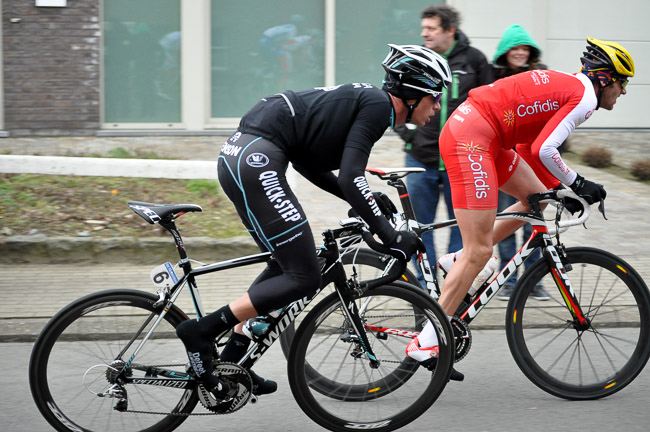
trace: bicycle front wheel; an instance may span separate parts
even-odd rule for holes
[[[554,273],[544,258],[538,261],[521,277],[509,302],[506,318],[506,333],[511,353],[522,372],[541,389],[558,397],[575,400],[597,399],[610,395],[624,388],[642,371],[650,355],[650,297],[647,287],[636,271],[623,260],[607,252],[591,248],[568,248],[565,268],[570,264],[571,270],[567,274],[580,307],[590,324],[585,330],[576,325],[559,289],[551,289],[555,284]],[[531,295],[535,287],[542,284],[552,297],[546,302],[535,301]]]
[[[119,398],[110,396],[118,371],[125,367],[138,344],[152,327],[162,309],[154,310],[153,305],[158,298],[152,294],[130,290],[110,290],[89,295],[68,305],[50,320],[37,339],[32,352],[29,369],[31,392],[38,408],[48,422],[58,431],[171,431],[180,425],[193,410],[198,400],[195,388],[175,388],[146,384],[145,380],[138,384],[124,384],[125,411],[115,410]],[[187,378],[186,366],[187,358],[182,342],[175,336],[175,327],[187,317],[175,307],[170,309],[127,369],[126,376],[130,378],[156,378],[162,369],[171,377]]]
[[[347,317],[338,294],[333,293],[317,304],[304,319],[295,336],[288,362],[289,383],[297,403],[310,418],[322,426],[335,431],[370,429],[378,431],[390,431],[406,425],[424,413],[435,401],[447,383],[453,362],[454,344],[450,325],[440,306],[421,290],[401,283],[379,287],[364,293],[356,302],[365,330],[379,363],[379,368],[371,367],[362,345]],[[417,362],[408,358],[405,353],[406,346],[430,320],[438,332],[440,347],[437,367],[433,373],[419,366]]]

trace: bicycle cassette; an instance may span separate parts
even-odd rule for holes
[[[472,339],[471,332],[467,324],[461,319],[455,316],[451,320],[451,325],[453,330],[455,342],[456,353],[455,362],[462,360],[468,353],[471,347]]]
[[[214,365],[215,374],[223,381],[229,385],[230,389],[226,397],[222,399],[216,399],[200,382],[197,389],[199,400],[205,408],[215,413],[224,414],[235,412],[245,406],[251,398],[252,386],[252,381],[248,372],[242,367],[233,363],[221,362]]]

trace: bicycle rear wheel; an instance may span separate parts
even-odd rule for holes
[[[541,389],[558,397],[575,400],[597,399],[610,395],[624,388],[642,371],[650,355],[650,294],[641,277],[623,260],[607,252],[591,248],[568,248],[565,265],[570,264],[572,268],[568,276],[582,311],[591,323],[587,330],[577,328],[559,290],[549,288],[555,284],[553,274],[547,262],[543,259],[534,264],[521,278],[509,302],[506,317],[506,332],[511,353],[522,372]],[[538,302],[530,295],[537,284],[542,284],[552,297],[549,302]]]
[[[146,321],[154,310],[153,304],[158,298],[151,294],[130,290],[110,290],[89,295],[74,302],[64,308],[48,322],[35,343],[30,360],[29,373],[31,392],[38,408],[47,421],[58,431],[169,431],[178,427],[197,404],[197,393],[192,387],[184,389],[142,384],[125,384],[129,412],[121,412],[114,409],[119,400],[105,395],[115,381],[116,373],[128,362],[133,351],[158,317],[159,308],[150,321]],[[175,327],[187,317],[174,306],[166,315],[128,368],[128,378],[156,378],[155,370],[151,366],[158,366],[180,378],[188,377],[185,367],[187,359],[184,347],[175,334]],[[142,332],[123,354],[119,356],[140,328]],[[159,415],[139,413],[135,411],[155,412]]]
[[[341,260],[344,265],[346,270],[346,274],[352,275],[353,266],[356,271],[358,281],[377,279],[388,271],[388,267],[392,260],[392,256],[378,252],[371,249],[352,247],[341,252]],[[295,330],[301,321],[300,318],[296,321],[291,323],[281,335],[280,342],[284,355],[288,359],[291,343],[295,334]],[[420,286],[416,276],[407,268],[401,276],[399,281],[405,282],[420,288]],[[333,284],[332,288],[326,287],[323,293],[328,294],[333,292]],[[306,315],[304,312],[300,315]]]
[[[405,284],[383,286],[366,292],[356,302],[373,350],[380,363],[377,369],[372,368],[354,331],[347,319],[337,292],[333,293],[317,304],[304,319],[295,336],[288,363],[289,383],[297,403],[310,418],[322,426],[335,431],[371,429],[378,431],[390,431],[406,425],[418,417],[432,405],[443,390],[449,378],[454,354],[453,338],[451,328],[443,311],[426,293]],[[406,357],[405,348],[429,320],[435,324],[440,342],[438,364],[434,372],[419,367],[419,363]]]

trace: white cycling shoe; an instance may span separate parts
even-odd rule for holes
[[[414,337],[411,341],[406,348],[406,355],[410,358],[415,360],[421,362],[428,360],[433,357],[437,357],[439,353],[439,346],[437,345],[430,347],[422,347],[420,346],[418,337]]]
[[[431,371],[434,371],[437,364],[439,349],[439,344],[431,347],[421,347],[418,338],[416,337],[406,346],[406,356],[417,361],[424,367]],[[455,381],[464,381],[464,374],[452,367],[449,379]]]

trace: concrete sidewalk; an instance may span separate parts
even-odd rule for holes
[[[20,174],[28,173],[33,174],[68,175],[114,177],[174,178],[179,179],[217,179],[217,161],[152,160],[146,159],[93,158],[81,157],[46,156],[12,155],[1,155],[0,160],[0,172]]]
[[[54,313],[69,302],[85,294],[107,288],[132,288],[155,292],[149,278],[150,270],[165,260],[175,263],[176,257],[171,246],[169,257],[160,256],[145,265],[133,265],[133,263],[88,265],[63,263],[66,259],[65,251],[56,252],[58,264],[18,264],[2,265],[3,277],[0,284],[3,300],[0,304],[0,340],[31,340]],[[587,231],[581,227],[573,228],[561,237],[567,246],[591,246],[601,248],[624,258],[637,270],[646,281],[650,280],[650,185],[621,178],[605,172],[572,163],[573,168],[587,178],[603,183],[608,192],[606,208],[609,220],[605,221],[595,210],[587,224]],[[192,155],[202,162],[215,161],[223,137],[148,137],[109,139],[80,138],[42,139],[51,143],[49,149],[38,144],[39,139],[0,139],[0,153],[15,155],[37,154],[44,156],[69,156],[80,157],[84,154],[101,154],[117,143],[130,149],[141,148],[157,151],[161,157],[181,153],[185,156]],[[309,218],[318,244],[321,230],[337,226],[338,220],[347,214],[347,206],[297,176],[294,188]],[[199,280],[206,309],[212,310],[235,298],[245,291],[260,269],[240,268],[217,275],[209,275]],[[650,157],[649,133],[633,132],[625,134],[591,133],[577,134],[571,145],[583,146],[591,142],[617,142],[615,158],[620,157],[628,161]],[[393,136],[387,136],[378,143],[370,158],[370,166],[398,167],[403,164],[403,155],[400,141]],[[485,324],[496,323],[503,326],[503,302],[494,301],[487,307],[495,309],[493,314],[484,313]],[[394,197],[394,190],[374,177],[368,177],[372,190],[381,190]],[[435,238],[438,252],[446,252],[447,233],[442,230]],[[180,306],[187,312],[194,311],[185,294]],[[438,211],[438,221],[446,213],[443,202]],[[213,257],[198,256],[200,260],[211,261]],[[192,258],[191,245],[187,246]]]

